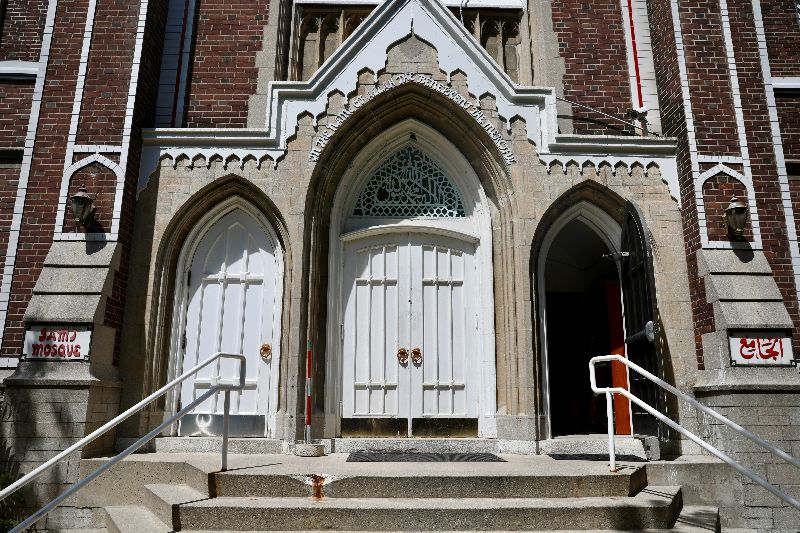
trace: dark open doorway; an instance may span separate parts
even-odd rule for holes
[[[548,249],[545,267],[546,328],[551,436],[604,433],[607,428],[605,397],[594,395],[589,386],[588,362],[591,357],[615,353],[624,355],[624,328],[618,262],[613,259],[609,247],[596,231],[579,219],[574,219],[561,228]],[[627,387],[627,373],[622,366],[600,365],[598,369],[598,384]],[[616,434],[631,434],[629,403],[622,397],[615,401]]]

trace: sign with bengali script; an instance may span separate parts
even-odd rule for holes
[[[730,344],[731,362],[733,366],[748,365],[773,366],[786,366],[795,364],[790,337],[774,332],[734,332],[729,338]]]
[[[47,326],[35,326],[26,330],[23,355],[28,360],[84,361],[88,359],[92,332],[87,326],[69,326],[49,325]]]

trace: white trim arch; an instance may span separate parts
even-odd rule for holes
[[[327,338],[325,403],[326,409],[325,437],[334,437],[340,435],[340,408],[342,396],[342,355],[341,344],[343,323],[342,302],[344,258],[344,243],[361,236],[403,232],[436,234],[455,237],[474,243],[482,303],[479,330],[483,358],[480,362],[479,433],[480,437],[496,437],[496,379],[491,219],[487,197],[477,175],[464,156],[455,145],[434,129],[414,119],[407,119],[381,133],[359,152],[347,169],[337,188],[332,207],[329,233]],[[393,153],[411,143],[434,159],[449,176],[460,192],[466,216],[458,218],[414,218],[410,219],[351,217],[354,204],[363,187],[374,171]]]
[[[179,375],[182,367],[182,352],[181,341],[185,327],[188,291],[185,281],[198,247],[207,233],[224,217],[234,211],[239,210],[248,216],[264,231],[274,250],[275,266],[272,336],[272,355],[269,400],[270,409],[267,415],[266,426],[268,430],[266,437],[274,437],[276,433],[277,412],[279,393],[280,371],[282,337],[281,331],[282,319],[284,262],[284,251],[276,231],[262,212],[246,199],[238,195],[234,195],[221,202],[208,211],[194,226],[187,236],[182,246],[174,273],[175,279],[175,289],[168,347],[169,358],[166,382],[170,381]],[[172,390],[166,395],[167,412],[176,413],[180,391]],[[255,369],[247,368],[248,375],[253,375]],[[173,435],[177,434],[177,424],[171,430]]]
[[[545,274],[547,258],[554,240],[565,226],[574,221],[580,221],[596,234],[605,244],[611,253],[621,252],[622,226],[604,210],[598,206],[586,200],[581,200],[566,209],[550,225],[539,249],[536,271],[536,288],[537,306],[540,326],[539,345],[539,367],[542,374],[541,384],[542,404],[543,417],[547,425],[542,432],[542,438],[548,439],[552,437],[551,408],[550,404],[549,361],[547,331],[546,288]],[[619,262],[617,268],[619,274]]]

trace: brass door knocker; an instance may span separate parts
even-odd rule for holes
[[[401,365],[403,365],[407,364],[409,356],[408,351],[406,348],[401,347],[400,349],[399,347],[397,354],[397,358]]]
[[[411,353],[411,357],[413,364],[418,365],[420,365],[422,361],[422,353],[420,348],[417,347],[412,349]]]
[[[263,343],[260,348],[260,356],[263,362],[267,362],[271,360],[272,354],[272,349],[271,344],[267,343]]]

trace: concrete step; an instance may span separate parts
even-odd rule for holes
[[[144,504],[160,521],[173,527],[179,527],[178,516],[178,509],[180,505],[200,501],[208,500],[209,496],[188,485],[182,484],[150,484],[145,486],[145,495]]]
[[[153,513],[141,506],[110,506],[105,508],[106,518],[106,524],[108,533],[166,533],[171,532],[174,530],[162,522]]]
[[[221,453],[222,438],[218,437],[161,437],[155,439],[155,452],[160,453]],[[276,439],[258,438],[229,438],[229,453],[250,455],[255,454],[280,454],[284,452],[282,441]]]
[[[227,530],[236,531],[285,530],[302,531],[331,529],[346,530],[403,531],[434,530],[502,530],[525,531],[536,530],[639,529],[671,527],[681,507],[680,487],[647,487],[634,496],[563,498],[355,498],[329,498],[315,499],[304,497],[269,498],[265,497],[221,497],[184,503],[177,506],[178,519],[175,526],[185,530]]]
[[[211,483],[215,496],[244,497],[292,497],[315,496],[315,486],[319,486],[316,495],[333,498],[392,498],[412,496],[418,498],[557,498],[613,496],[628,496],[638,493],[647,483],[645,468],[629,469],[622,473],[599,472],[589,473],[575,471],[552,474],[541,472],[534,474],[524,472],[464,475],[466,472],[444,471],[436,473],[418,463],[409,467],[405,473],[351,474],[319,474],[299,475],[259,473],[255,470],[213,473]]]

